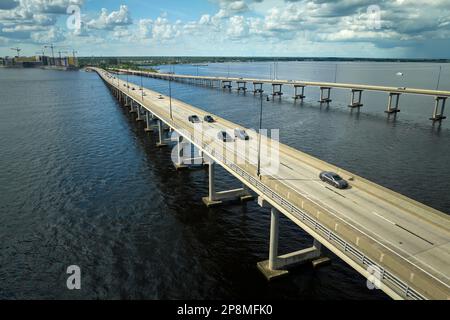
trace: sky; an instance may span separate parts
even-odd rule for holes
[[[55,44],[55,52],[77,50],[79,56],[272,56],[328,57],[403,58],[450,58],[450,0],[283,0],[30,0],[0,0],[0,56],[12,56],[16,54],[11,48],[22,48],[21,55],[31,56],[43,51],[48,55],[50,50],[45,45]]]

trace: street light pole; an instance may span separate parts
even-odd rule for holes
[[[127,90],[129,94],[129,68],[127,68],[127,78],[126,76],[127,82]]]
[[[172,78],[173,77],[169,76],[169,102],[170,112],[170,116],[171,120],[173,120],[172,105],[172,93],[171,84]]]
[[[141,76],[141,96],[143,102],[144,100],[144,95],[143,80],[143,72],[142,70],[140,74]]]
[[[436,90],[439,90],[440,82],[441,78],[442,66],[439,66],[439,72],[437,81],[437,85]]]
[[[259,124],[258,143],[258,154],[257,171],[257,175],[260,179],[261,177],[261,133],[262,129],[263,111],[263,94],[264,93],[260,92],[260,111]]]

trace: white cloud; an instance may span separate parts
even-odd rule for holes
[[[121,5],[118,11],[113,11],[109,14],[107,9],[103,8],[99,17],[88,22],[87,25],[89,28],[103,30],[112,30],[116,27],[128,26],[132,24],[132,19],[129,12],[127,5]]]
[[[223,54],[224,49],[229,53],[252,52],[255,48],[259,48],[258,54],[265,54],[269,49],[276,54],[297,54],[301,52],[308,52],[314,48],[332,48],[336,52],[340,52],[349,46],[356,46],[380,50],[393,47],[411,46],[412,43],[417,47],[430,40],[438,39],[450,44],[450,11],[449,0],[380,0],[376,2],[380,9],[380,29],[374,29],[370,24],[371,17],[367,10],[374,0],[209,0],[217,4],[216,12],[198,12],[199,16],[189,21],[173,21],[165,12],[156,18],[145,15],[134,22],[127,6],[123,5],[116,11],[102,10],[96,13],[90,12],[83,16],[82,29],[73,31],[56,28],[62,20],[67,18],[65,11],[69,4],[84,5],[85,0],[0,0],[0,38],[2,42],[9,41],[33,42],[54,41],[71,41],[75,44],[100,43],[105,46],[112,43],[111,39],[120,39],[121,43],[131,43],[135,46],[145,46],[155,48],[179,48],[178,54],[183,54],[185,49],[194,54]]]
[[[180,30],[181,24],[179,21],[174,24],[171,24],[167,18],[162,17],[158,17],[154,22],[153,26],[152,27],[152,38],[158,41],[165,41],[170,40],[179,36],[180,36],[181,32]]]
[[[66,38],[65,37],[59,28],[55,27],[51,27],[49,30],[37,32],[32,33],[31,38],[34,42],[41,44],[55,43],[58,42],[62,41]]]
[[[239,39],[248,36],[249,31],[249,27],[247,22],[245,18],[242,16],[234,16],[230,18],[228,27],[227,32],[227,36],[231,38],[232,39]]]
[[[146,38],[150,37],[152,33],[153,21],[154,20],[148,19],[141,19],[138,24],[139,34],[140,38]]]

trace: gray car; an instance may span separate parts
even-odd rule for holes
[[[224,142],[232,142],[235,140],[231,137],[230,133],[229,135],[226,131],[220,131],[218,134],[218,139]]]
[[[201,122],[198,116],[196,115],[192,115],[188,117],[189,122],[196,124],[194,123],[199,123]]]
[[[245,130],[238,128],[237,127],[234,131],[235,137],[236,137],[242,140],[249,140],[250,138],[248,134],[247,134]]]
[[[347,181],[346,181],[341,177],[337,174],[333,172],[321,172],[319,178],[323,181],[339,189],[345,189],[349,186]]]

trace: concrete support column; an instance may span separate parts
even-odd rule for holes
[[[446,118],[444,115],[445,106],[447,97],[436,97],[435,100],[435,106],[432,118],[429,119],[432,120],[434,122],[440,121],[446,119]],[[439,113],[439,110],[439,106],[441,106],[441,109]]]
[[[282,89],[282,84],[272,84],[273,90],[272,97],[274,98],[275,96],[279,96],[280,100],[283,94]],[[278,91],[277,89],[278,87]]]
[[[130,108],[129,112],[132,113],[134,112],[134,108],[133,101],[130,101],[129,105],[127,101],[126,106],[129,106]]]
[[[271,207],[271,218],[270,235],[269,258],[269,268],[270,270],[274,270],[277,268],[278,252],[279,228],[279,211],[275,208]]]
[[[303,103],[303,99],[305,99],[306,98],[304,93],[305,89],[305,86],[303,85],[294,85],[294,91],[295,89],[294,97],[293,97],[295,100],[300,99]],[[302,90],[300,94],[298,92],[298,88],[301,88]]]
[[[435,101],[435,106],[432,118],[436,118],[437,114],[438,116],[439,101],[437,97]]]
[[[142,108],[141,108],[140,104],[136,104],[136,108],[137,116],[136,121],[143,121],[141,114],[141,112]]]
[[[303,263],[311,262],[314,268],[327,263],[331,260],[325,257],[321,257],[322,251],[322,244],[314,238],[314,243],[311,247],[294,252],[282,255],[278,255],[279,229],[279,218],[280,212],[262,197],[258,197],[258,204],[263,207],[271,209],[270,239],[269,250],[269,259],[258,263],[257,266],[268,281],[288,274],[288,269]]]
[[[150,112],[148,111],[145,112],[146,116],[146,125],[145,132],[151,132],[153,131],[151,127],[151,119]]]
[[[159,142],[157,143],[157,147],[162,147],[166,146],[163,139],[163,124],[161,120],[159,118],[158,121],[158,126]]]
[[[263,87],[263,83],[255,82],[253,84],[254,91],[253,89],[254,96],[255,95],[258,93],[262,93],[264,92]]]
[[[331,88],[329,87],[320,87],[320,91],[321,91],[320,95],[320,99],[318,102],[322,104],[325,103],[329,104],[328,103],[332,102],[331,97]],[[327,92],[326,96],[325,93],[325,92]]]
[[[361,104],[362,96],[362,92],[363,90],[356,89],[352,89],[351,101],[348,107],[353,108],[359,108],[363,106],[362,102]],[[356,92],[358,94],[358,98],[359,99],[355,100],[355,96]]]
[[[185,148],[184,150],[184,145],[183,140],[184,140],[183,136],[179,135],[177,141],[177,161],[175,164],[175,166],[176,170],[180,170],[188,168],[188,166],[184,164],[183,160],[185,155],[184,154]]]
[[[401,94],[399,93],[390,93],[389,95],[388,106],[386,111],[384,112],[389,114],[393,113],[397,113],[401,111],[399,109],[399,98]],[[395,106],[396,107],[392,107],[393,103],[393,97],[396,97]]]
[[[202,200],[207,207],[211,207],[216,206],[223,204],[223,202],[233,200],[239,200],[243,202],[249,201],[253,199],[253,197],[246,188],[241,188],[232,190],[217,192],[215,186],[215,165],[214,161],[210,160],[209,165],[209,193],[208,197],[204,197]]]
[[[216,195],[215,182],[214,184],[215,178],[215,163],[214,161],[210,161],[209,166],[209,197],[208,197],[211,202],[214,202],[216,199]]]

